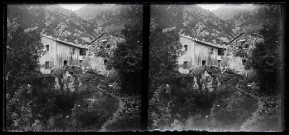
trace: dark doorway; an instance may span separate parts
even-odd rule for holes
[[[79,66],[82,66],[83,60],[79,60]]]
[[[64,66],[66,66],[68,62],[67,60],[64,60]]]
[[[242,61],[243,66],[244,65],[246,64],[246,60],[244,58]]]
[[[221,67],[221,60],[218,60],[218,67]]]
[[[202,66],[206,65],[206,60],[202,60]]]
[[[104,64],[107,64],[108,60],[106,59],[104,59]]]

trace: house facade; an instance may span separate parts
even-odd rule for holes
[[[62,41],[53,37],[44,35],[41,35],[41,42],[43,43],[44,47],[45,54],[39,59],[40,65],[40,71],[45,74],[47,74],[51,73],[51,69],[55,67],[59,67],[61,66],[68,65],[83,66],[83,61],[87,55],[86,53],[87,51],[87,47],[85,46],[75,44]]]
[[[178,58],[178,63],[180,66],[179,71],[184,74],[189,73],[189,69],[196,67],[201,67],[199,66],[206,65],[222,67],[226,66],[226,64],[222,59],[224,55],[225,49],[224,47],[216,45],[195,39],[192,38],[187,36],[181,35],[180,36],[180,41],[184,54]]]

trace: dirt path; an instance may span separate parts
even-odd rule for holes
[[[259,99],[260,98],[247,92],[246,91],[239,88],[236,88],[237,90],[242,92],[248,95],[253,98],[255,98],[258,102],[258,107],[254,113],[252,113],[252,116],[247,119],[242,125],[240,128],[240,130],[245,131],[250,131],[247,129],[247,125],[249,125],[254,122],[255,122],[256,119],[252,119],[256,117],[257,117],[259,113],[263,107],[264,103]]]
[[[102,125],[100,130],[101,132],[105,132],[108,131],[106,127],[110,125],[115,122],[118,118],[121,112],[124,110],[125,106],[124,106],[125,104],[121,99],[120,97],[110,93],[98,87],[98,91],[99,90],[109,95],[110,95],[115,98],[119,100],[119,105],[118,110],[114,113],[112,117],[111,117]]]

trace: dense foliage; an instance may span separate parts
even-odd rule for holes
[[[41,48],[42,50],[42,45],[40,41],[40,36],[35,31],[29,32],[24,32],[24,29],[21,27],[9,27],[8,29],[7,40],[5,65],[4,74],[5,72],[6,88],[7,109],[6,113],[7,123],[7,128],[12,129],[18,129],[19,125],[21,125],[21,128],[27,129],[30,125],[32,114],[31,99],[32,101],[31,92],[32,92],[31,87],[29,80],[30,79],[40,74],[38,60],[42,53]]]
[[[98,84],[103,77],[95,75],[91,78],[88,73],[84,74],[79,69],[74,67],[58,68],[53,70],[53,74],[47,75],[41,74],[39,70],[39,58],[42,54],[42,45],[40,41],[40,36],[35,31],[25,32],[23,28],[11,26],[8,33],[7,42],[7,54],[5,66],[6,82],[6,129],[11,131],[20,130],[56,130],[71,129],[73,126],[75,120],[79,129],[83,128],[90,129],[93,125],[92,129],[96,130],[110,117],[117,107],[116,100],[115,98],[93,91],[94,87],[88,85],[92,83]],[[55,78],[63,79],[63,74],[67,69],[75,79],[73,86],[79,85],[78,79],[79,77],[83,85],[79,88],[75,87],[75,92],[71,92],[68,87],[63,87],[65,82],[63,80],[57,81],[61,87],[58,90],[55,86]],[[88,106],[87,98],[96,98],[97,96],[102,98],[92,106]],[[78,105],[81,104],[82,108],[78,111]]]
[[[282,57],[280,34],[280,28],[278,24],[274,24],[270,25],[264,25],[262,31],[261,29],[260,33],[263,37],[263,42],[260,42],[256,44],[254,49],[252,51],[252,55],[249,59],[247,64],[246,65],[247,68],[252,68],[256,70],[257,75],[259,84],[262,91],[268,94],[271,93],[280,92],[280,84],[281,80],[282,62],[281,56]]]
[[[116,70],[118,73],[121,87],[124,92],[138,93],[141,89],[141,82],[142,60],[142,52],[143,40],[142,27],[139,23],[138,25],[131,26],[129,25],[125,26],[125,28],[122,32],[125,38],[125,41],[117,44],[117,47],[113,53],[113,56],[108,60],[107,64],[108,68],[112,68]]]
[[[151,22],[150,42],[149,59],[149,66],[150,90],[149,94],[154,92],[152,90],[157,88],[157,80],[163,80],[163,78],[165,78],[169,77],[174,74],[178,74],[177,68],[178,69],[177,59],[181,54],[182,53],[181,48],[182,47],[180,43],[179,42],[179,37],[177,31],[173,30],[171,31],[163,32],[161,28],[156,24],[153,22]]]
[[[6,55],[5,70],[5,74],[6,76],[8,93],[13,93],[15,89],[17,89],[23,81],[27,80],[27,78],[30,78],[40,73],[39,70],[38,60],[40,56],[41,56],[43,52],[42,51],[43,46],[41,42],[40,41],[40,35],[39,35],[35,32],[24,32],[24,29],[21,27],[19,27],[14,30],[9,31],[7,39],[7,50]]]
[[[161,80],[158,80],[158,87],[153,94],[154,94],[150,101],[150,116],[149,123],[152,128],[173,128],[175,127],[173,123],[178,122],[182,123],[186,123],[187,119],[190,117],[198,116],[204,118],[210,114],[210,109],[211,109],[216,98],[217,94],[215,90],[211,92],[206,88],[206,84],[203,79],[204,72],[208,71],[211,76],[216,76],[221,73],[219,70],[205,66],[203,67],[195,68],[193,72],[189,74],[179,74],[171,75],[166,77]],[[200,81],[194,81],[198,79]],[[213,81],[213,84],[217,80]]]

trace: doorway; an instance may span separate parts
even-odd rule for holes
[[[206,65],[206,60],[202,60],[202,66]]]
[[[67,60],[64,60],[64,66],[66,66],[68,62]]]
[[[218,67],[221,67],[221,60],[218,60]]]

